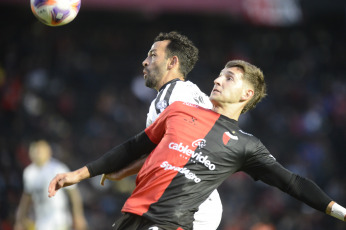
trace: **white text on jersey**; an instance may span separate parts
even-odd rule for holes
[[[165,161],[159,166],[162,168],[164,168],[164,170],[172,170],[177,171],[183,174],[184,174],[187,179],[194,180],[195,183],[198,183],[202,180],[199,178],[193,173],[188,169],[187,168],[183,168],[176,166],[174,166],[170,164],[166,161]]]
[[[202,152],[196,152],[190,149],[188,145],[184,146],[183,145],[182,143],[178,144],[173,142],[171,142],[168,147],[181,153],[183,153],[187,156],[192,158],[192,160],[195,160],[201,163],[210,170],[215,170],[215,165],[211,163],[208,159],[208,156],[204,156],[203,157]]]

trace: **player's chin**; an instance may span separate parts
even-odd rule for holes
[[[217,101],[219,97],[216,93],[212,92],[210,96],[209,95],[209,99],[213,102],[213,101]]]
[[[211,102],[213,105],[218,104],[218,102],[216,101],[219,101],[215,99],[215,98],[210,96],[209,98]]]

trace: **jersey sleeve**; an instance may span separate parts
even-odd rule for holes
[[[268,184],[279,188],[280,189],[285,191],[291,179],[292,173],[280,165],[267,149],[261,142],[260,140],[256,139],[255,143],[248,144],[247,154],[246,154],[242,170],[251,176],[255,180],[260,180]]]
[[[188,102],[189,103],[198,105],[204,108],[210,109],[212,108],[212,104],[208,96],[199,89],[196,85],[189,81],[186,82],[182,83],[182,87],[177,87],[175,90],[174,95],[175,96],[170,98],[169,104],[171,104],[176,101]]]
[[[252,178],[256,180],[260,180],[269,185],[274,186],[278,188],[284,192],[301,201],[313,208],[322,212],[324,212],[329,204],[332,200],[319,186],[309,179],[300,176],[292,172],[285,168],[279,163],[275,159],[263,145],[262,143],[258,142],[255,153],[248,157],[245,161],[244,171],[249,174]]]
[[[264,145],[262,144],[260,140],[256,139],[256,141],[250,142],[247,146],[244,163],[243,162],[242,170],[252,176],[254,180],[258,180],[257,170],[259,167],[263,167],[263,166],[272,164],[276,162],[276,160],[270,153]]]
[[[104,154],[98,159],[86,165],[90,173],[90,177],[92,177],[105,173],[105,174],[120,170],[126,167],[130,164],[142,157],[142,156],[150,154],[152,150],[156,147],[156,144],[150,141],[150,140],[144,131],[131,138],[122,144],[115,147]]]

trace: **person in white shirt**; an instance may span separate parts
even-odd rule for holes
[[[193,68],[198,59],[198,48],[194,46],[193,42],[183,35],[177,32],[173,31],[168,33],[161,33],[156,37],[147,57],[143,62],[143,72],[146,86],[150,88],[155,89],[158,93],[156,97],[151,103],[147,117],[146,125],[147,127],[156,120],[162,111],[175,101],[181,101],[199,105],[205,108],[212,109],[212,104],[208,96],[199,89],[198,86],[191,82],[186,80],[188,74]],[[205,202],[201,204],[194,217],[193,230],[215,230],[219,226],[222,216],[222,205],[220,197],[216,189],[214,190]],[[132,175],[137,174],[144,163],[145,159],[136,162],[123,170],[102,176],[101,183],[103,185],[105,179],[116,180],[120,180],[125,177]]]
[[[32,163],[25,168],[23,174],[23,180],[24,190],[22,194],[20,202],[17,209],[14,230],[21,230],[28,229],[28,221],[30,208],[33,208],[35,220],[33,222],[36,230],[71,230],[73,225],[75,230],[87,230],[87,221],[85,220],[82,201],[80,193],[76,186],[64,189],[65,192],[58,194],[55,199],[49,199],[47,195],[47,188],[52,177],[53,177],[60,172],[68,172],[69,168],[64,164],[52,157],[52,150],[50,144],[45,140],[39,140],[31,143],[29,149],[29,156]],[[72,217],[71,214],[69,204],[69,199],[70,199],[72,211]]]

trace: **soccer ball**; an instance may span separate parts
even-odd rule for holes
[[[81,3],[81,0],[30,0],[31,10],[38,20],[45,24],[49,26],[59,26],[64,25],[72,21],[77,15],[79,11]]]

